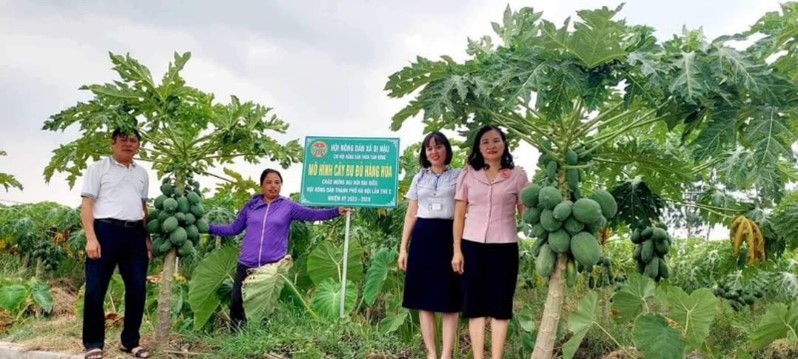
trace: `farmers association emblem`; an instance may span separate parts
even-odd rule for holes
[[[310,149],[312,156],[318,158],[322,158],[326,155],[328,151],[328,147],[326,143],[323,141],[316,141],[311,144],[311,145]]]

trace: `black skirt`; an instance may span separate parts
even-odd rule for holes
[[[435,312],[460,312],[462,300],[461,277],[453,271],[451,265],[453,254],[453,221],[446,219],[432,219],[418,218],[413,229],[408,252],[407,266],[402,306],[406,308]]]
[[[513,300],[519,268],[519,252],[517,243],[486,244],[470,241],[464,239],[461,243],[464,260],[463,286],[464,296],[463,310],[462,317],[467,318],[489,317],[502,320],[508,320],[512,318]]]

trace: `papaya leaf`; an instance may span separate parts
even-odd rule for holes
[[[621,182],[614,188],[610,190],[618,205],[618,213],[611,220],[613,227],[618,225],[620,222],[624,222],[633,228],[639,228],[651,226],[652,220],[659,219],[665,204],[661,197],[655,193],[651,191],[647,184],[639,178],[635,178]]]
[[[579,347],[584,337],[594,324],[598,325],[595,314],[597,300],[599,295],[594,291],[589,291],[579,302],[577,310],[570,315],[567,322],[568,329],[573,333],[572,337],[562,346],[563,354],[563,358],[567,359],[571,359],[574,355]]]
[[[641,314],[646,306],[647,300],[654,297],[656,287],[654,282],[650,278],[637,273],[632,273],[628,278],[626,285],[612,296],[611,300],[612,304],[612,310],[613,314],[618,315],[621,321],[628,321],[636,317]]]
[[[323,318],[332,321],[339,319],[341,300],[341,292],[342,288],[340,283],[331,278],[327,278],[319,284],[316,289],[316,293],[312,300],[311,305],[313,311],[319,314]],[[357,288],[353,282],[347,280],[346,285],[346,294],[344,310],[345,315],[349,313],[355,308],[358,295]]]
[[[218,309],[221,303],[221,299],[217,293],[222,285],[227,281],[232,281],[236,271],[236,266],[238,259],[238,248],[231,246],[227,246],[210,254],[200,262],[192,273],[192,277],[189,283],[189,290],[188,301],[194,313],[194,329],[197,330],[201,329]]]
[[[7,192],[10,188],[16,188],[20,190],[24,189],[23,188],[23,187],[19,181],[13,176],[9,174],[4,173],[0,173],[0,186],[3,186]]]
[[[687,340],[692,348],[699,348],[709,334],[711,325],[718,311],[718,301],[710,289],[706,288],[702,288],[694,291],[689,295],[684,292],[679,286],[670,286],[667,291],[665,296],[667,300],[670,311],[669,316],[679,324],[686,335]]]
[[[759,349],[763,348],[772,342],[778,339],[787,337],[791,333],[792,337],[798,337],[798,304],[793,303],[790,307],[783,303],[776,303],[768,307],[767,311],[763,316],[752,335],[751,342],[753,349]]]
[[[405,322],[409,316],[409,311],[402,309],[398,314],[392,315],[387,316],[379,322],[378,327],[379,332],[385,335],[389,334],[399,329]]]
[[[42,308],[45,313],[51,313],[53,309],[53,298],[50,286],[43,282],[37,281],[39,280],[32,279],[30,285],[31,295],[33,300],[38,306]]]
[[[331,278],[340,283],[343,272],[343,245],[337,246],[327,241],[322,241],[310,254],[307,261],[307,272],[314,284],[318,286],[327,279]],[[356,282],[363,277],[362,266],[362,250],[358,242],[350,239],[347,268],[347,279]]]
[[[646,359],[682,359],[686,344],[679,331],[670,327],[668,321],[663,317],[659,315],[643,315],[636,320],[632,333],[636,348],[644,353]]]
[[[255,269],[245,280],[242,287],[243,305],[248,319],[258,321],[266,315],[271,314],[274,310],[282,289],[285,284],[285,278],[293,264],[291,256],[287,256],[280,261]]]
[[[366,274],[366,278],[363,287],[363,299],[369,306],[373,305],[380,292],[389,272],[389,270],[396,260],[395,252],[387,248],[381,248],[374,257]]]
[[[787,248],[792,249],[798,248],[798,192],[792,192],[783,199],[776,208],[773,213],[770,222],[774,228],[775,232],[787,241]]]

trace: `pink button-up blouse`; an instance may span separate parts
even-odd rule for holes
[[[502,169],[491,184],[484,170],[476,170],[467,165],[457,179],[455,199],[467,202],[467,210],[462,239],[483,243],[514,243],[518,241],[516,218],[516,206],[521,203],[520,193],[529,183],[526,172],[518,166],[513,169]]]

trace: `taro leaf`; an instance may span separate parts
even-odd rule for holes
[[[53,300],[51,289],[47,284],[34,279],[31,282],[31,295],[35,303],[44,310],[45,313],[51,313],[54,305]]]
[[[618,213],[612,220],[612,227],[616,227],[620,222],[624,222],[633,228],[640,228],[650,226],[652,221],[659,218],[665,205],[665,203],[660,196],[650,190],[647,184],[639,178],[623,181],[610,191],[618,204]]]
[[[217,293],[225,281],[232,280],[235,274],[238,257],[238,248],[231,246],[227,246],[212,253],[200,262],[192,273],[192,277],[189,283],[189,288],[188,301],[194,313],[194,329],[197,330],[201,329],[220,306],[221,300]]]
[[[751,345],[753,349],[760,349],[778,339],[787,337],[789,332],[794,336],[798,336],[798,304],[794,303],[789,307],[785,304],[781,303],[775,303],[770,306],[752,334]]]
[[[343,265],[343,243],[339,247],[329,242],[325,241],[320,243],[310,254],[307,261],[307,272],[314,284],[318,286],[327,279],[331,278],[338,282],[342,281],[341,280]],[[347,279],[356,282],[363,277],[362,268],[362,249],[357,241],[353,240],[349,244],[349,248],[347,268]]]
[[[593,325],[596,324],[595,310],[598,296],[596,292],[590,290],[580,301],[576,311],[571,314],[567,322],[568,329],[574,334],[562,347],[563,353],[563,358],[567,359],[571,359],[574,355],[579,347],[584,337]]]
[[[285,283],[285,279],[293,263],[291,256],[287,256],[278,262],[266,265],[255,270],[244,281],[242,287],[243,305],[248,318],[256,322],[273,311]]]
[[[0,287],[0,308],[10,312],[15,313],[20,310],[26,298],[27,290],[26,286],[22,284],[11,284]]]
[[[387,248],[381,248],[374,257],[366,274],[366,278],[363,287],[363,299],[369,306],[373,305],[383,286],[388,274],[389,269],[396,259],[395,252]]]
[[[683,358],[683,354],[686,344],[679,331],[670,327],[668,321],[663,317],[659,315],[645,315],[638,318],[635,323],[632,334],[636,348],[644,353],[646,359],[679,359]]]
[[[233,279],[225,279],[219,287],[216,292],[217,295],[222,302],[229,302],[231,298],[233,287]]]
[[[332,278],[327,278],[318,285],[315,296],[312,300],[311,305],[312,309],[323,318],[333,321],[339,318],[341,299],[341,284]],[[356,305],[358,293],[355,284],[347,279],[346,286],[346,299],[344,311],[345,315],[352,311]]]
[[[627,321],[632,319],[639,315],[643,310],[646,304],[647,299],[655,296],[655,282],[649,278],[638,273],[632,273],[629,277],[626,285],[612,296],[612,312],[620,316],[620,321]]]
[[[385,335],[395,331],[400,328],[402,324],[404,324],[406,320],[409,316],[409,311],[403,309],[397,314],[393,315],[389,315],[379,322],[378,327],[379,332]]]
[[[694,291],[689,295],[684,292],[679,286],[672,286],[667,289],[666,296],[670,312],[669,317],[678,322],[686,334],[686,338],[692,348],[699,348],[709,334],[710,327],[718,310],[718,301],[710,289],[706,288],[702,288]]]

